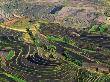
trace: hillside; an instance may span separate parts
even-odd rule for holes
[[[16,0],[12,0],[4,1],[0,0],[0,77],[0,82],[109,82],[110,80],[110,15],[109,0],[53,0]]]

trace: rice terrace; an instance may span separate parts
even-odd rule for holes
[[[0,0],[0,82],[110,82],[110,0]]]

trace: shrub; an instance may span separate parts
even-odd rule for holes
[[[65,43],[69,43],[70,41],[68,37],[66,36],[64,36],[63,40]]]
[[[98,25],[93,25],[91,29],[90,28],[89,32],[96,32],[96,30],[98,27]]]
[[[48,45],[50,46],[47,46],[47,48],[49,51],[54,53],[56,50],[56,46],[52,45]]]

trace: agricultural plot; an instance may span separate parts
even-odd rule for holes
[[[105,1],[101,0],[64,0],[51,0],[53,1],[47,0],[33,0],[7,1],[7,3],[5,0],[0,3],[0,10],[1,8],[0,15],[0,82],[110,82],[110,35],[109,12],[109,2],[106,0]]]

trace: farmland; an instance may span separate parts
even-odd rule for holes
[[[43,2],[34,1],[21,0],[20,2],[13,7],[14,0],[11,4],[9,0],[7,3],[2,3],[1,8],[5,10],[4,11],[7,17],[1,16],[4,20],[0,22],[0,82],[109,82],[110,80],[110,30],[109,11],[108,13],[109,7],[106,5],[110,5],[106,2],[100,1],[88,0],[80,1],[79,5],[79,0],[75,1],[73,0],[63,1],[59,2],[58,0],[53,0],[53,2],[46,2],[50,0],[46,0]],[[56,5],[58,2],[58,8],[61,3],[62,8],[57,11],[55,11],[56,10],[57,10],[55,6],[54,7],[51,5]],[[11,5],[12,10],[7,11],[7,5]],[[14,10],[19,9],[17,14],[13,14],[13,8],[14,8]],[[28,6],[27,11],[24,7]],[[34,6],[31,5],[34,4]],[[43,4],[38,4],[41,3]],[[82,5],[83,7],[80,6]]]

